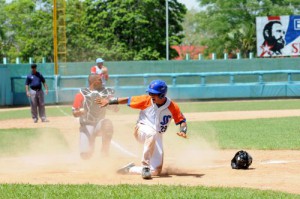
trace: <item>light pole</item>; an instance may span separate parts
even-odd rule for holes
[[[169,21],[168,17],[169,19],[168,6],[168,0],[166,0],[166,60],[169,60],[169,33],[168,35],[169,29]]]
[[[57,75],[58,75],[58,54],[57,37],[57,4],[56,0],[53,0],[53,44],[54,48],[53,52],[54,58],[54,74]]]

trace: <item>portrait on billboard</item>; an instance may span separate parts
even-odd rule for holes
[[[287,56],[291,56],[300,55],[300,51],[299,47],[300,41],[300,16],[271,16],[267,17],[257,17],[256,20],[257,44],[257,53],[259,57],[266,57]]]

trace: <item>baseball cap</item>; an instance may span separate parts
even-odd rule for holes
[[[31,64],[31,68],[37,68],[37,65],[35,64]]]
[[[105,61],[101,58],[97,58],[96,61],[96,63],[103,63]]]

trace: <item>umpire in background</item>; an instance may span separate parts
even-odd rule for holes
[[[46,96],[48,93],[48,87],[42,74],[37,71],[37,65],[35,64],[31,64],[31,69],[33,71],[29,74],[27,76],[25,84],[26,91],[26,95],[30,98],[31,112],[34,123],[38,123],[38,113],[42,122],[48,122],[45,112],[44,93],[42,89],[42,85],[43,83],[45,90],[46,88]]]

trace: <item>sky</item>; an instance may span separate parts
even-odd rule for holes
[[[198,0],[178,0],[178,2],[185,4],[188,10],[192,9],[193,8],[197,10],[201,9],[199,7],[199,2],[196,1]],[[11,2],[11,0],[6,0],[6,2]]]
[[[185,4],[188,10],[191,10],[189,9],[193,8],[197,10],[199,10],[199,2],[196,1],[198,0],[178,0],[178,2]]]

